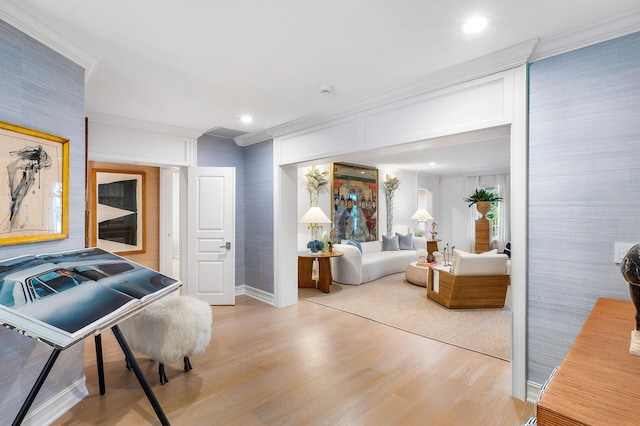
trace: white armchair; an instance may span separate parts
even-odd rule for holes
[[[489,252],[482,254],[474,254],[454,250],[454,259],[451,272],[437,267],[429,267],[427,286],[427,297],[449,308],[500,308],[504,307],[509,281],[509,275],[507,271],[507,255]]]

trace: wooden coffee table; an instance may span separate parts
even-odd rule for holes
[[[344,252],[335,251],[329,252],[319,252],[315,253],[307,252],[298,252],[298,288],[317,288],[325,293],[329,293],[329,289],[332,282],[330,259],[334,257],[344,256]],[[312,274],[313,262],[316,258],[319,263],[319,272],[317,284],[313,279]]]

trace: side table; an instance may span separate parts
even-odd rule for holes
[[[332,282],[330,259],[334,257],[344,256],[344,252],[335,251],[329,252],[318,252],[314,253],[308,252],[298,252],[298,288],[317,288],[325,293],[329,293],[329,288]],[[319,263],[319,272],[317,286],[312,277],[313,260],[317,259]]]
[[[435,251],[439,251],[438,246],[438,242],[442,240],[440,239],[427,239],[426,242],[426,247],[428,255],[428,260],[434,259],[433,258],[433,252]]]

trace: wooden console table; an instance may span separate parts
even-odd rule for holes
[[[544,391],[537,405],[537,425],[640,425],[640,410],[637,405],[640,400],[640,357],[629,353],[631,332],[635,327],[635,308],[631,302],[599,298],[567,355]]]
[[[298,252],[298,288],[316,288],[316,284],[312,276],[313,260],[318,259],[319,265],[319,271],[317,288],[326,293],[329,293],[329,288],[332,282],[330,258],[341,256],[345,253],[333,250],[332,252],[316,252],[318,253],[302,252]]]

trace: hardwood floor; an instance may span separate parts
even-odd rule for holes
[[[533,414],[533,406],[510,396],[510,370],[508,362],[435,341],[362,318],[303,300],[295,306],[276,308],[245,296],[236,297],[236,306],[213,306],[213,337],[206,353],[191,358],[193,370],[185,375],[180,363],[166,367],[169,383],[163,386],[158,383],[157,364],[144,357],[138,357],[142,369],[172,425],[484,425],[520,425]],[[102,336],[107,394],[99,396],[93,337],[84,342],[87,383],[90,395],[56,421],[54,425],[138,425],[159,423],[134,374],[125,369],[123,354],[110,331]]]

